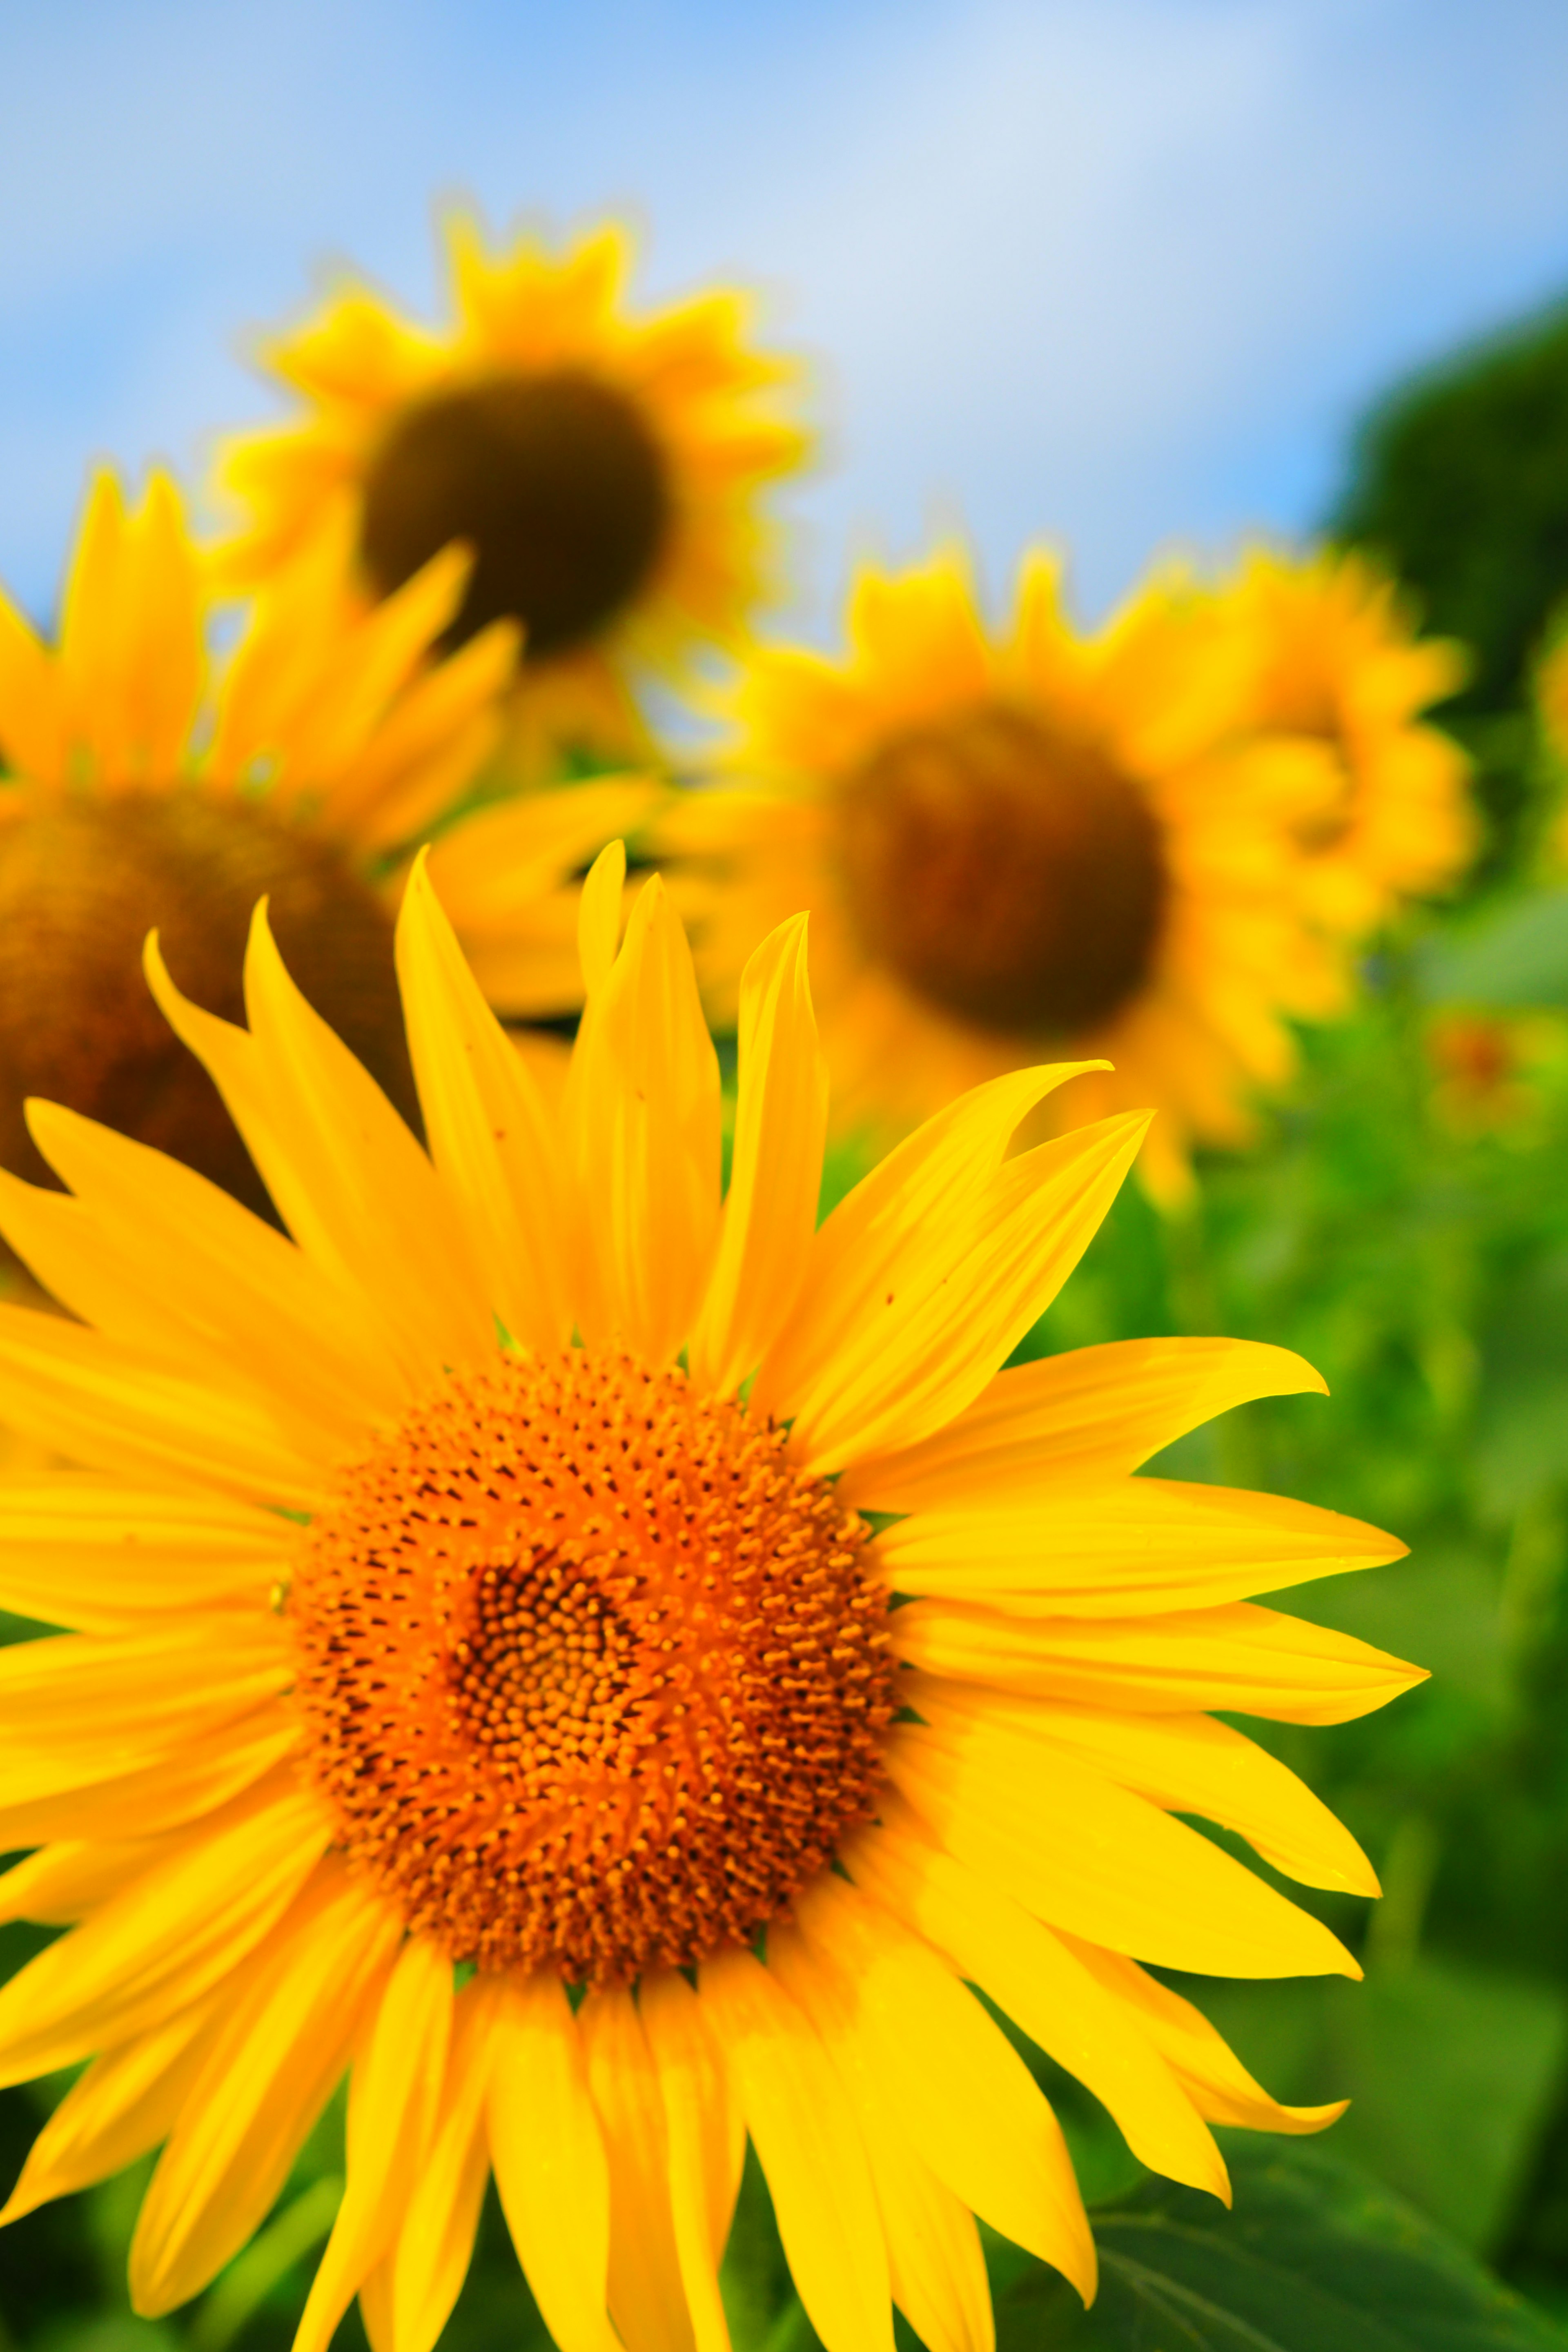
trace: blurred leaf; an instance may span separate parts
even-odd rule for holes
[[[1424,1957],[1405,1966],[1374,1968],[1364,1983],[1211,1984],[1196,1990],[1201,2007],[1272,2094],[1293,2103],[1350,2099],[1349,2113],[1332,2128],[1332,2153],[1360,2164],[1474,2251],[1495,2248],[1544,2130],[1568,2050],[1568,1998],[1559,1987],[1521,1976]]]
[[[1226,2146],[1237,2193],[1230,2215],[1205,2195],[1152,2179],[1124,2204],[1094,2216],[1101,2264],[1100,2294],[1086,2314],[1064,2281],[1038,2267],[1002,2296],[998,2315],[998,2352],[1565,2352],[1568,2336],[1489,2276],[1466,2253],[1391,2195],[1314,2149],[1232,2141]]]
[[[1499,1008],[1568,1004],[1568,891],[1557,890],[1510,901],[1487,922],[1430,938],[1416,953],[1416,979],[1421,992],[1429,1003]]]

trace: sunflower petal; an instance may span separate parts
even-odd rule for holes
[[[909,1723],[899,1727],[886,1751],[889,1775],[940,1844],[1050,1926],[1153,1962],[1194,1973],[1263,1977],[1330,1973],[1361,1975],[1356,1962],[1327,1927],[1281,1897],[1209,1841],[1154,1805],[1062,1755],[1045,1761],[1037,1744],[996,1724],[972,1725],[961,1736]]]
[[[1000,1372],[960,1416],[912,1448],[854,1464],[839,1488],[847,1502],[862,1508],[902,1512],[978,1504],[992,1509],[1041,1499],[1060,1478],[1129,1474],[1177,1438],[1241,1402],[1269,1395],[1327,1391],[1313,1368],[1282,1348],[1231,1339],[1173,1338],[1121,1341],[1070,1351]]]
[[[658,2073],[629,1989],[589,1992],[579,2012],[593,2096],[604,2134],[610,2174],[611,2225],[607,2298],[611,2316],[628,2352],[694,2352],[696,2337],[687,2304],[672,2217],[668,2137]]]
[[[923,1834],[918,1818],[891,1790],[879,1800],[879,1825],[857,1833],[842,1857],[853,1881],[949,1958],[963,1977],[979,1986],[1054,2060],[1079,2079],[1109,2109],[1141,2162],[1167,2176],[1229,2200],[1224,2162],[1202,2119],[1152,2043],[1059,1937],[1033,1917],[1014,1898],[941,1851]]]
[[[34,2141],[0,2221],[2,2227],[45,2203],[109,2178],[165,2139],[178,2119],[205,2056],[205,2031],[220,1996],[213,1994],[93,2062],[68,2091]]]
[[[887,2103],[925,2160],[957,2197],[994,2228],[1064,2273],[1088,2304],[1097,2283],[1094,2247],[1066,2145],[1048,2103],[1000,2030],[929,1946],[876,1903],[836,1875],[824,1874],[796,1901],[800,1931],[845,1990],[857,2043]]]
[[[963,1118],[929,1122],[943,1135],[889,1196],[879,1184],[900,1157],[896,1152],[840,1205],[817,1234],[795,1311],[757,1372],[752,1405],[791,1419],[804,1465],[817,1472],[849,1465],[863,1454],[911,1444],[941,1427],[972,1402],[1073,1270],[1131,1163],[1147,1122],[1141,1113],[1106,1120],[997,1165],[1017,1118],[1068,1071],[1017,1073],[962,1099]],[[832,1287],[823,1280],[831,1257],[821,1244],[845,1212],[854,1212],[831,1253]],[[960,1178],[954,1153],[988,1171],[983,1182]],[[873,1219],[856,1208],[867,1187],[877,1188],[881,1212]],[[944,1181],[938,1195],[929,1197],[931,1179],[940,1171]],[[858,1244],[852,1264],[843,1253],[851,1236]]]
[[[1212,2024],[1194,2005],[1168,1989],[1129,1958],[1065,1935],[1061,1940],[1132,2017],[1138,2029],[1147,2034],[1187,2088],[1199,2113],[1210,2122],[1292,2135],[1310,2134],[1323,2129],[1345,2111],[1346,2100],[1316,2106],[1284,2106],[1270,2099],[1241,2065]]]
[[[928,1673],[1037,1696],[1162,1715],[1212,1708],[1307,1724],[1340,1723],[1367,1713],[1426,1678],[1424,1672],[1331,1628],[1243,1602],[1181,1612],[1118,1619],[1031,1618],[938,1600],[914,1600],[898,1610],[892,1623],[900,1657]]]
[[[731,1950],[700,1963],[698,1990],[701,2010],[738,2082],[746,2121],[765,2174],[792,2277],[808,2317],[828,2352],[889,2352],[892,2341],[886,2252],[869,2167],[848,2097],[812,2024],[775,1979],[748,1952]]]
[[[742,978],[739,1030],[739,1076],[731,1181],[724,1204],[718,1253],[689,1352],[693,1377],[721,1394],[738,1387],[784,1325],[803,1280],[816,1227],[827,1114],[827,1077],[817,1038],[806,973],[806,917],[801,916],[781,927],[758,947]]]
[[[0,1991],[0,2079],[12,2084],[68,2064],[157,2025],[178,2004],[196,2000],[247,1957],[288,1908],[328,1843],[331,1829],[316,1797],[288,1788],[284,1793],[262,1792],[240,1818],[217,1833],[186,1841],[142,1879],[24,1968]]]
[[[347,2176],[344,2195],[294,2338],[295,2352],[323,2352],[361,2283],[376,2265],[395,2238],[412,2189],[419,2177],[433,2128],[447,2062],[454,2000],[451,1962],[438,1948],[417,1935],[404,1942],[379,1998],[351,2077],[347,2136]]]
[[[198,2292],[258,2229],[283,2187],[299,2149],[348,2063],[354,2041],[393,1962],[402,1927],[395,1913],[348,1878],[341,1864],[330,1860],[225,1993],[199,2073],[143,2200],[130,2257],[132,2303],[143,2315],[159,2316]]]
[[[1382,1891],[1371,1865],[1350,1832],[1293,1772],[1239,1732],[1205,1714],[1131,1715],[1013,1695],[1001,1696],[915,1674],[906,1687],[907,1702],[934,1726],[952,1725],[962,1733],[981,1725],[996,1726],[1038,1743],[1047,1765],[1063,1754],[1173,1811],[1197,1814],[1239,1832],[1271,1865],[1303,1883],[1373,1897]]]
[[[568,1086],[569,1118],[575,1122],[584,1258],[598,1278],[585,1284],[578,1318],[589,1340],[619,1337],[653,1365],[666,1361],[686,1339],[708,1280],[718,1236],[721,1158],[719,1066],[701,1011],[686,937],[656,874],[642,887],[616,963],[591,998]],[[591,1328],[596,1309],[607,1328]]]
[[[535,1082],[480,994],[430,883],[423,854],[411,874],[397,928],[397,964],[408,1025],[409,1044],[431,1155],[449,1194],[458,1202],[486,1276],[489,1301],[512,1340],[531,1349],[553,1353],[569,1340],[574,1317],[564,1260],[568,1226],[557,1136]]]
[[[730,2336],[717,2280],[740,2187],[745,2146],[745,2125],[731,2080],[713,2042],[697,1996],[678,1971],[663,1969],[642,1977],[638,2008],[659,2085],[666,2125],[671,2221],[680,2274],[698,2352],[730,2352]]]
[[[616,2340],[605,2307],[610,2229],[610,2179],[602,2134],[594,2110],[578,2030],[558,1979],[498,1979],[493,2022],[493,2065],[488,2107],[490,2159],[511,2239],[550,2333],[563,2352],[616,2352]]]
[[[384,2301],[390,2314],[389,2336],[395,2352],[432,2352],[458,2296],[469,2263],[490,2168],[484,2113],[489,2081],[490,2006],[475,1980],[455,1998],[449,2057],[430,2144],[401,2220],[395,2245],[382,2265],[386,2276]]]
[[[1118,1617],[1201,1608],[1404,1557],[1406,1546],[1360,1521],[1280,1496],[1142,1477],[1064,1480],[1049,1496],[1027,1508],[935,1510],[916,1514],[883,1532],[878,1546],[890,1582],[900,1592],[935,1595],[1037,1616]]]
[[[973,2214],[925,2162],[889,2108],[880,2083],[868,2065],[855,2023],[855,2004],[840,1974],[825,1966],[795,1929],[774,1927],[768,1937],[768,1966],[816,2027],[849,2098],[866,2148],[887,2246],[892,2297],[930,2352],[993,2352],[994,2324],[984,2255]]]

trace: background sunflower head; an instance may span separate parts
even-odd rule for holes
[[[247,524],[223,551],[226,575],[242,584],[265,580],[325,507],[346,516],[355,585],[372,599],[389,595],[447,544],[460,539],[473,550],[473,568],[447,634],[458,645],[500,616],[520,625],[524,639],[514,711],[513,756],[533,772],[553,750],[626,752],[645,740],[631,685],[640,670],[678,677],[703,645],[733,645],[772,580],[772,536],[758,503],[764,487],[802,462],[807,441],[790,410],[800,368],[752,347],[748,303],[725,288],[639,316],[625,301],[633,250],[626,229],[606,224],[554,256],[531,236],[492,252],[469,217],[457,215],[447,228],[454,319],[441,332],[410,325],[370,290],[350,284],[301,328],[265,346],[271,371],[309,405],[304,420],[231,438],[219,461],[219,483],[247,509]]]
[[[469,562],[461,549],[444,550],[380,605],[366,611],[346,590],[341,531],[330,522],[301,539],[257,597],[230,654],[211,657],[212,588],[172,481],[156,472],[133,507],[108,471],[91,484],[52,646],[4,598],[0,604],[0,1164],[37,1177],[45,1173],[24,1118],[29,1096],[58,1099],[185,1159],[254,1203],[265,1197],[208,1082],[192,1068],[146,990],[140,956],[148,927],[159,929],[172,971],[206,1010],[235,1016],[251,908],[261,894],[307,993],[410,1116],[416,1106],[392,964],[394,919],[409,839],[440,827],[442,878],[500,1001],[519,1012],[560,1011],[574,1002],[573,869],[651,797],[645,785],[612,782],[458,817],[496,739],[517,636],[510,622],[494,622],[445,658],[438,646],[464,593]]]
[[[825,1033],[847,1117],[894,1131],[975,1081],[1047,1050],[1107,1057],[1116,1070],[1093,1082],[1102,1108],[1144,1100],[1161,1108],[1145,1172],[1165,1191],[1180,1188],[1189,1140],[1237,1141],[1247,1132],[1247,1088],[1286,1073],[1292,1051],[1281,1013],[1318,1010],[1332,997],[1332,964],[1302,919],[1279,782],[1238,756],[1248,725],[1247,648],[1214,604],[1180,572],[1158,572],[1100,632],[1079,633],[1064,613],[1058,565],[1040,552],[1023,562],[1011,622],[994,632],[982,621],[963,553],[952,546],[901,574],[864,569],[849,597],[842,656],[778,647],[753,651],[734,697],[736,788],[693,793],[669,817],[665,837],[689,860],[706,973],[721,1002],[751,943],[791,906],[813,908]]]

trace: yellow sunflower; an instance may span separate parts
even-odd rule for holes
[[[863,569],[850,593],[844,659],[777,646],[754,652],[733,698],[742,787],[689,793],[660,835],[690,866],[681,888],[716,1005],[727,1013],[744,954],[792,908],[812,909],[816,985],[842,1115],[875,1128],[902,1129],[976,1082],[1053,1051],[1115,1064],[1079,1092],[1103,1112],[1142,1101],[1161,1109],[1142,1171],[1163,1195],[1182,1190],[1189,1139],[1239,1143],[1249,1133],[1246,1090],[1289,1073],[1294,1047],[1280,1013],[1326,1011],[1338,989],[1332,964],[1299,914],[1288,825],[1299,782],[1239,757],[1248,680],[1236,635],[1180,574],[1159,575],[1097,635],[1078,635],[1063,614],[1058,565],[1037,551],[1023,562],[1011,627],[994,636],[982,625],[963,551],[951,546],[900,575]]]
[[[107,471],[93,481],[65,591],[58,644],[48,647],[15,607],[0,596],[0,1165],[42,1176],[22,1108],[31,1094],[59,1100],[178,1155],[250,1199],[259,1198],[250,1164],[206,1079],[171,1037],[142,975],[142,940],[155,923],[180,983],[209,1010],[237,1018],[249,912],[263,891],[300,983],[405,1110],[415,1103],[393,965],[393,921],[409,837],[427,834],[461,798],[494,740],[516,638],[510,625],[497,623],[445,662],[427,658],[464,592],[466,558],[446,551],[372,614],[352,608],[343,592],[342,550],[328,530],[303,541],[258,600],[246,633],[212,677],[202,567],[173,483],[157,474],[132,511]],[[450,828],[435,851],[435,870],[490,1001],[514,1015],[567,1011],[578,1002],[572,872],[654,798],[647,785],[621,782],[488,807]]]
[[[247,586],[267,579],[326,508],[344,515],[360,586],[374,597],[390,593],[453,539],[475,548],[475,567],[448,633],[457,644],[500,615],[524,626],[513,755],[533,772],[553,746],[622,752],[644,742],[631,681],[645,669],[679,681],[698,647],[736,643],[749,613],[772,583],[773,536],[759,509],[759,492],[802,461],[806,440],[778,396],[798,382],[798,367],[751,348],[749,304],[734,290],[712,290],[641,318],[625,307],[633,247],[623,227],[604,226],[555,257],[531,236],[489,253],[473,221],[458,215],[446,227],[456,320],[440,333],[408,324],[367,288],[349,284],[301,329],[267,347],[272,371],[310,405],[304,421],[233,437],[219,462],[219,483],[248,509],[249,524],[221,559],[228,578]]]
[[[1451,738],[1421,719],[1422,711],[1456,691],[1467,673],[1465,651],[1452,640],[1417,639],[1393,583],[1360,554],[1325,551],[1296,561],[1258,550],[1218,600],[1226,619],[1246,640],[1252,676],[1251,713],[1269,761],[1294,772],[1300,803],[1293,822],[1303,906],[1310,919],[1331,933],[1355,937],[1374,929],[1408,898],[1441,890],[1462,875],[1478,845],[1467,758]]]
[[[1356,1522],[1286,1500],[1130,1475],[1183,1430],[1244,1398],[1321,1386],[1282,1350],[1215,1339],[1124,1343],[997,1371],[1079,1256],[1136,1149],[1142,1119],[1123,1116],[1008,1157],[1018,1122],[1071,1068],[1019,1071],[971,1093],[909,1140],[816,1229],[826,1096],[796,919],[764,941],[744,975],[732,1182],[721,1202],[719,1078],[683,935],[657,878],[642,889],[618,950],[620,866],[606,851],[582,897],[586,1010],[558,1124],[487,1009],[422,868],[399,916],[398,970],[429,1155],[291,982],[259,910],[246,961],[247,1030],[202,1013],[148,950],[156,997],[224,1096],[292,1239],[175,1162],[58,1107],[33,1106],[34,1134],[69,1195],[0,1178],[0,1225],[80,1321],[0,1307],[0,1411],[87,1468],[0,1489],[0,1604],[71,1629],[0,1654],[0,1840],[39,1849],[1,1882],[0,1912],[70,1928],[0,1991],[0,2081],[87,2063],[32,2148],[8,2217],[162,2147],[130,2257],[137,2307],[162,2313],[202,2289],[264,2218],[332,2086],[348,2073],[347,2186],[296,2344],[321,2352],[356,2292],[376,2352],[430,2352],[460,2285],[490,2173],[544,2321],[563,2352],[725,2352],[716,2275],[750,2135],[805,2306],[828,2352],[891,2351],[890,2301],[935,2352],[986,2352],[992,2326],[975,2213],[1092,2293],[1094,2248],[1053,2111],[971,1984],[1100,2096],[1148,2164],[1225,2195],[1210,2121],[1310,2131],[1338,2111],[1275,2105],[1192,2005],[1147,1971],[1358,1973],[1335,1937],[1177,1815],[1206,1815],[1308,1884],[1374,1892],[1356,1844],[1300,1782],[1208,1707],[1318,1723],[1380,1706],[1414,1670],[1247,1597],[1394,1556],[1402,1547]]]

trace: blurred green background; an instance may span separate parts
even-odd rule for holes
[[[1164,1221],[1130,1187],[1029,1352],[1142,1334],[1224,1332],[1296,1348],[1324,1371],[1332,1394],[1249,1406],[1171,1449],[1162,1472],[1283,1491],[1373,1520],[1409,1542],[1408,1561],[1309,1587],[1285,1604],[1429,1666],[1432,1682],[1378,1715],[1331,1730],[1249,1726],[1321,1792],[1366,1844],[1386,1888],[1379,1907],[1305,1893],[1365,1961],[1365,1984],[1199,1985],[1192,1990],[1277,2097],[1354,2102],[1325,2145],[1470,2250],[1546,2312],[1568,2322],[1568,885],[1549,851],[1561,783],[1531,715],[1531,670],[1568,595],[1568,310],[1401,390],[1366,423],[1327,528],[1389,562],[1431,628],[1464,637],[1477,656],[1470,684],[1440,716],[1476,756],[1487,843],[1465,890],[1378,943],[1355,1018],[1305,1035],[1300,1081],[1267,1112],[1255,1153],[1207,1162],[1194,1212]],[[337,2198],[342,2119],[332,2111],[313,2137],[270,2226],[203,2298],[165,2323],[138,2322],[125,2305],[124,2256],[145,2168],[22,2221],[0,2245],[0,2350],[281,2352]],[[726,2278],[740,2352],[782,2352],[810,2338],[788,2290],[757,2179],[749,2174]],[[462,2352],[542,2340],[491,2202],[474,2272],[447,2340]],[[1089,2196],[1112,2199],[1136,2188],[1137,2170],[1108,2121],[1073,2084],[1052,2078]],[[8,2181],[59,2083],[0,2095],[0,2171]],[[48,1939],[42,1930],[0,1930],[7,1969]]]

